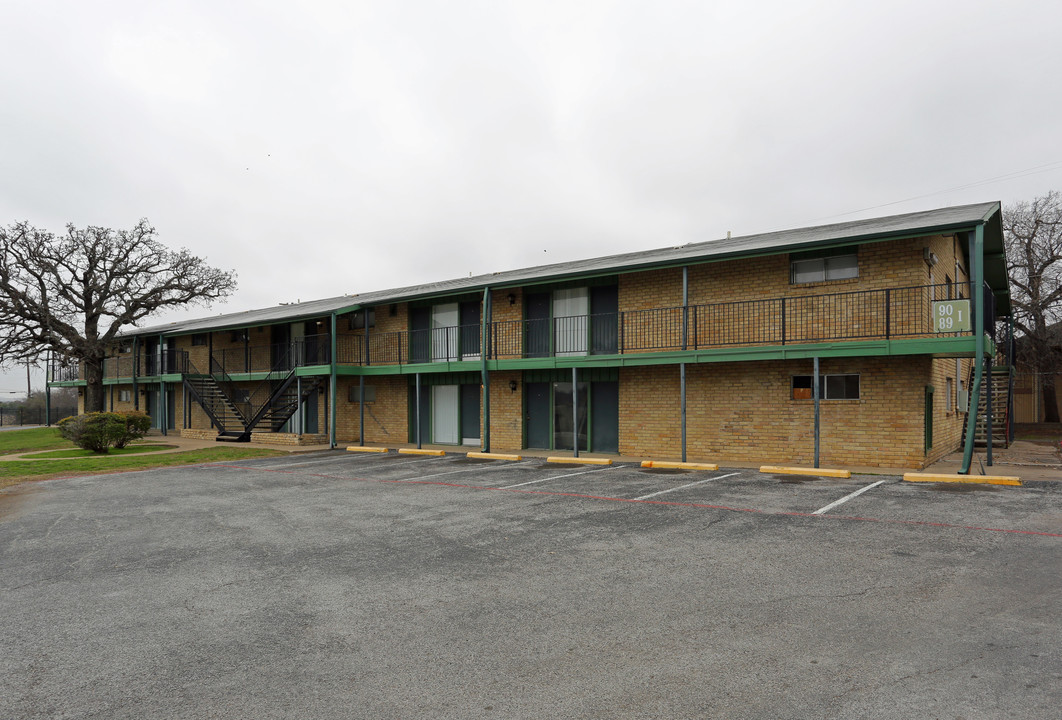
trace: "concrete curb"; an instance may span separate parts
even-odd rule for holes
[[[608,458],[584,458],[566,457],[550,456],[546,458],[546,462],[554,463],[575,464],[598,465],[612,465],[612,460]]]
[[[819,468],[789,467],[783,466],[761,466],[758,472],[765,473],[816,476],[839,478],[844,478],[846,479],[851,477],[851,471],[841,469]]]
[[[521,461],[523,456],[512,454],[490,453],[484,452],[468,452],[465,457],[476,459],[500,460],[515,461]]]
[[[669,461],[643,461],[640,467],[647,468],[670,469],[699,470],[702,471],[715,471],[719,469],[718,464],[708,463],[700,463]]]
[[[447,453],[442,450],[420,449],[401,448],[396,451],[400,454],[416,455],[435,456],[443,456]]]
[[[379,453],[385,453],[389,452],[389,448],[383,447],[357,446],[349,446],[345,449],[349,452]]]
[[[1019,477],[1011,476],[968,475],[954,474],[921,473],[905,473],[902,481],[909,482],[961,483],[1021,486],[1022,482]]]

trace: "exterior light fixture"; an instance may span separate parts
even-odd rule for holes
[[[510,380],[509,385],[510,391],[514,393],[515,393],[516,390],[518,386],[518,384],[516,380]]]
[[[508,296],[509,304],[512,305],[510,306],[515,305],[516,299],[516,297],[514,293],[509,293]]]

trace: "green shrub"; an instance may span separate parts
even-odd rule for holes
[[[113,444],[114,448],[123,448],[131,441],[143,438],[151,428],[151,420],[150,416],[142,412],[136,411],[125,411],[127,412],[116,413],[123,417],[125,426],[125,431],[121,438]]]
[[[79,447],[97,453],[107,453],[110,447],[124,447],[130,441],[144,436],[151,422],[149,417],[140,413],[119,413],[97,412],[62,419],[57,425],[61,435]]]

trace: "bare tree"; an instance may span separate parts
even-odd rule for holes
[[[145,218],[129,231],[91,226],[81,229],[68,224],[65,235],[57,235],[22,222],[0,230],[0,364],[37,359],[49,352],[68,360],[82,362],[86,379],[85,410],[90,411],[104,409],[102,362],[121,328],[133,325],[161,309],[224,298],[235,289],[235,273],[211,267],[185,249],[171,251],[156,239],[156,231]]]
[[[1020,360],[1041,375],[1045,422],[1059,422],[1054,378],[1060,368],[1059,329],[1053,326],[1062,318],[1062,193],[1052,191],[1029,202],[1021,202],[1006,208],[1003,217],[1015,325],[1021,335],[1018,344]]]

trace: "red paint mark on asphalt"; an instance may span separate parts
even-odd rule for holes
[[[824,520],[835,520],[932,527],[975,531],[1062,538],[1062,533],[965,525],[930,521],[900,520],[837,515],[820,515],[798,512],[776,512],[711,504],[659,500],[644,500],[620,498],[579,493],[537,490],[510,489],[427,480],[403,479],[381,479],[339,476],[314,473],[303,473],[293,470],[274,469],[233,465],[211,464],[210,467],[301,475],[336,480],[356,481],[386,484],[428,485],[472,490],[504,492],[532,495],[564,497],[622,503],[708,509],[775,516],[783,516]]]

